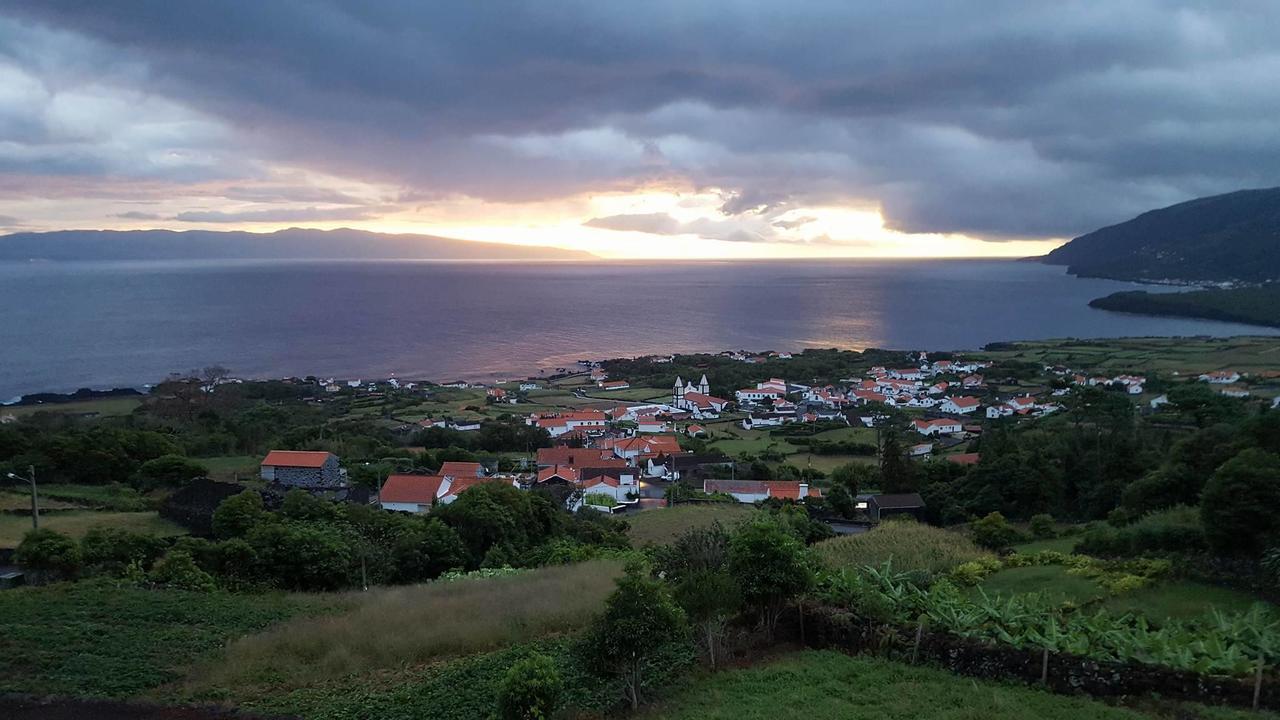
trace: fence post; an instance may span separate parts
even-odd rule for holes
[[[912,664],[916,663],[918,655],[918,653],[922,640],[924,622],[922,618],[918,623],[917,631],[915,637],[912,655]]]
[[[1048,648],[1047,647],[1042,650],[1041,684],[1047,685],[1049,654]]]
[[[1264,666],[1264,658],[1260,655],[1258,659],[1255,676],[1255,683],[1252,707],[1255,712],[1260,709],[1260,695],[1262,683]]]

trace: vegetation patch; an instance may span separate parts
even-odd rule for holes
[[[705,528],[718,521],[725,525],[730,525],[755,513],[756,508],[738,503],[690,503],[668,508],[646,511],[627,516],[630,527],[629,536],[634,546],[639,547],[649,544],[664,544],[670,542],[680,535],[692,529]]]
[[[813,547],[819,559],[831,569],[851,568],[865,566],[879,566],[889,563],[895,570],[940,573],[948,571],[964,563],[993,557],[959,533],[909,521],[893,521],[884,523],[866,533],[835,538],[818,543]]]
[[[186,533],[183,528],[159,517],[155,511],[139,512],[99,512],[86,510],[61,512],[56,514],[41,515],[40,527],[58,532],[73,538],[81,538],[92,528],[99,527],[117,528],[139,532],[171,536]],[[28,515],[0,514],[0,548],[15,548],[31,528],[31,519]]]
[[[0,692],[122,698],[143,694],[178,678],[182,669],[198,658],[223,646],[229,640],[297,615],[330,612],[342,607],[348,600],[342,597],[276,593],[258,594],[203,593],[174,590],[151,590],[98,580],[0,591],[0,618],[4,618],[0,641]]]
[[[220,658],[193,674],[192,687],[198,695],[215,697],[239,688],[297,688],[345,676],[423,664],[443,657],[468,654],[529,641],[546,635],[573,631],[585,625],[600,611],[621,569],[619,562],[595,561],[488,577],[472,577],[342,596],[355,609],[344,614],[299,619],[232,643]]]
[[[942,671],[863,656],[853,657],[830,651],[803,651],[758,667],[728,671],[702,678],[642,715],[646,720],[715,720],[809,720],[813,718],[840,718],[844,720],[880,720],[884,718],[979,718],[986,720],[1023,720],[1033,718],[1072,720],[1126,720],[1144,717],[1136,712],[1080,698],[1065,697],[1027,688],[971,680]]]

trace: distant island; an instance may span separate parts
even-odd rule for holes
[[[1068,272],[1076,276],[1152,282],[1217,283],[1255,284],[1280,279],[1280,188],[1245,190],[1193,200],[1145,213],[1133,219],[1079,236],[1041,258],[1044,263],[1068,266]]]
[[[1230,289],[1217,289],[1170,293],[1153,293],[1142,291],[1119,292],[1090,301],[1091,307],[1107,310],[1154,315],[1185,317],[1280,327],[1280,285],[1270,284],[1261,286]]]
[[[429,259],[452,260],[588,260],[596,257],[588,252],[548,247],[470,241],[420,234],[387,234],[345,228],[332,230],[291,228],[269,233],[195,230],[185,231],[155,230],[122,231],[104,230],[78,230],[18,233],[0,237],[0,261],[32,261],[222,260],[227,259]]]

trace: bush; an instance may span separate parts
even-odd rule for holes
[[[999,511],[988,514],[983,518],[972,523],[971,530],[973,540],[978,546],[992,550],[999,550],[1010,546],[1020,541],[1022,536],[1005,518]]]
[[[167,543],[164,539],[154,535],[134,532],[119,528],[94,527],[79,541],[84,565],[99,568],[110,573],[118,573],[132,563],[137,563],[144,568],[149,566],[163,554]]]
[[[190,554],[182,551],[171,551],[161,559],[147,576],[148,581],[158,586],[190,591],[209,592],[217,588],[213,577],[199,568]]]
[[[535,654],[514,664],[508,671],[498,691],[498,717],[502,720],[548,720],[556,710],[563,687],[562,680],[553,660],[545,655]]]
[[[19,565],[31,573],[36,583],[56,579],[74,577],[80,570],[82,563],[82,557],[79,545],[71,538],[55,531],[46,529],[29,531],[15,551],[14,558]]]
[[[730,538],[728,564],[730,573],[740,584],[743,600],[760,612],[767,633],[771,639],[780,613],[791,599],[808,590],[812,585],[814,579],[804,544],[784,527],[771,519],[760,519],[745,523],[738,527]]]
[[[208,469],[204,465],[180,455],[169,454],[147,461],[140,466],[133,479],[135,486],[142,490],[147,490],[159,487],[176,487],[184,485],[196,478],[208,476]]]
[[[1087,529],[1075,546],[1074,552],[1099,557],[1122,557],[1146,554],[1189,553],[1202,552],[1207,546],[1205,535],[1200,519],[1200,513],[1196,508],[1178,506],[1147,515],[1128,525],[1118,528],[1100,524],[1094,525]]]
[[[666,646],[684,643],[686,631],[685,617],[661,583],[646,576],[638,566],[629,567],[606,602],[605,612],[594,623],[588,634],[587,649],[596,666],[611,671],[620,677],[625,687],[633,711],[639,707],[644,681],[644,670],[649,660],[662,653]],[[783,533],[788,540],[799,543]]]
[[[1030,518],[1029,528],[1032,535],[1038,539],[1046,539],[1056,537],[1055,523],[1053,517],[1048,514],[1037,514]]]
[[[255,491],[247,490],[226,499],[218,505],[212,516],[212,528],[216,537],[223,538],[240,537],[245,535],[259,522],[269,516],[264,507],[262,496]]]

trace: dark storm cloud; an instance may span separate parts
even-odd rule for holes
[[[1191,196],[1280,182],[1280,3],[1257,0],[1232,3],[1150,0],[1040,4],[1009,0],[982,2],[658,2],[629,4],[593,2],[453,3],[255,1],[102,3],[43,0],[6,11],[26,22],[88,38],[143,69],[119,81],[185,104],[243,131],[244,151],[268,159],[400,184],[412,195],[463,193],[489,199],[525,200],[669,181],[724,189],[726,214],[756,214],[785,205],[882,202],[889,224],[903,230],[972,232],[988,237],[1071,235]],[[79,159],[4,158],[30,174],[32,162],[93,173],[97,155]],[[20,118],[8,124],[28,135],[41,130]],[[83,61],[61,72],[91,74],[95,64]]]

